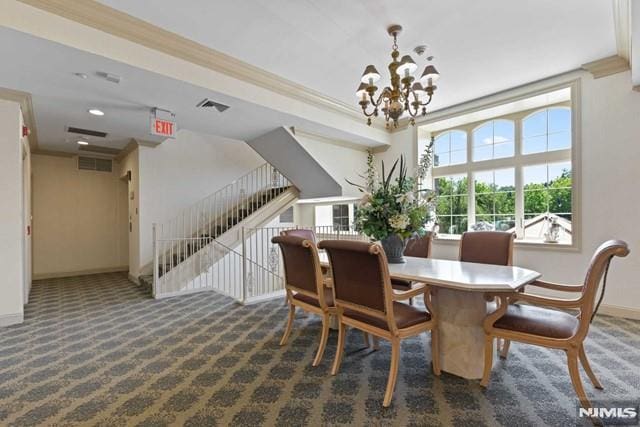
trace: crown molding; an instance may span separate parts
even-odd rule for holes
[[[31,94],[24,92],[0,87],[0,99],[2,99],[15,102],[20,104],[24,122],[30,131],[29,137],[29,143],[31,152],[38,150],[38,140],[37,131],[34,112],[32,103]]]
[[[56,157],[71,158],[76,156],[78,155],[74,153],[52,150],[48,150],[38,149],[34,151],[32,151],[32,154],[36,155],[51,156]]]
[[[591,62],[582,65],[581,68],[586,71],[592,74],[595,79],[597,79],[622,72],[630,70],[629,61],[623,57],[618,55],[614,55],[609,57],[604,58]]]
[[[341,114],[358,121],[363,120],[363,116],[360,110],[351,105],[284,78],[174,33],[93,0],[17,0],[22,3],[76,22],[95,29],[206,68],[291,98],[296,99],[322,109]],[[379,130],[385,127],[376,125]]]

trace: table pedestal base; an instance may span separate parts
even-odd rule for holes
[[[484,367],[484,352],[485,338],[483,326],[483,322],[487,314],[487,303],[482,292],[470,292],[439,288],[433,294],[433,304],[438,316],[439,341],[441,370],[468,379],[481,379]]]

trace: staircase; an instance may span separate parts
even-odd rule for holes
[[[153,276],[140,276],[140,283],[144,286],[151,286],[154,297],[159,298],[211,289],[227,294],[239,300],[243,299],[243,270],[247,261],[237,249],[245,239],[244,230],[262,226],[294,203],[298,197],[298,190],[272,165],[266,163],[183,211],[173,219],[162,224],[154,225],[154,249]]]

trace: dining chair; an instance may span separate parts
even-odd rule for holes
[[[495,312],[488,315],[484,322],[485,336],[485,365],[481,385],[487,388],[493,362],[493,338],[501,338],[544,347],[564,350],[567,356],[569,374],[575,391],[583,407],[588,408],[592,405],[587,398],[581,381],[578,366],[578,359],[596,389],[603,388],[590,367],[584,348],[584,343],[591,322],[603,297],[609,265],[614,256],[625,257],[630,253],[627,244],[619,240],[610,240],[600,246],[591,259],[583,284],[570,285],[539,281],[533,282],[527,286],[578,294],[577,298],[565,299],[547,297],[517,292],[506,294],[499,293],[494,295],[498,300],[498,306]],[[600,299],[596,305],[596,294],[602,281],[602,289]],[[569,314],[563,309],[576,309],[578,314]],[[528,304],[515,304],[520,301]]]
[[[335,313],[335,308],[332,290],[324,285],[317,248],[313,241],[299,236],[290,235],[272,237],[272,243],[279,245],[283,258],[285,277],[286,300],[289,308],[289,312],[285,330],[279,345],[285,345],[292,330],[296,308],[298,307],[305,311],[319,315],[322,319],[322,329],[319,346],[312,366],[316,366],[320,363],[326,346],[329,330],[330,316]]]
[[[472,231],[463,233],[460,240],[459,261],[478,263],[500,265],[511,266],[513,259],[513,247],[515,234],[509,232],[491,231]]]
[[[337,375],[343,356],[346,331],[347,326],[355,328],[391,342],[391,358],[390,369],[383,404],[387,408],[391,402],[396,381],[400,356],[400,344],[401,340],[436,328],[437,321],[432,307],[428,285],[421,283],[409,291],[397,292],[392,289],[386,257],[381,245],[364,242],[352,241],[324,240],[318,246],[327,252],[333,276],[333,291],[339,325],[338,332],[338,342],[331,374]],[[440,374],[438,342],[437,334],[432,333],[431,346],[433,371],[436,375]],[[426,310],[399,302],[424,293]]]
[[[428,232],[423,236],[417,236],[408,240],[407,245],[404,251],[404,255],[412,257],[429,258],[431,255],[432,239],[432,233]],[[401,279],[391,278],[392,289],[405,291],[411,289],[414,283],[413,281]],[[409,298],[409,304],[413,306],[413,298]]]
[[[459,261],[478,263],[511,266],[513,262],[513,248],[515,237],[515,233],[495,231],[472,231],[463,233],[460,240],[459,257]],[[499,340],[498,345],[498,350],[502,358],[506,358],[510,345],[510,340]],[[492,301],[490,307],[496,304]]]
[[[310,241],[315,245],[317,245],[317,239],[316,235],[314,231],[310,229],[305,229],[297,228],[295,229],[290,229],[281,231],[280,234],[282,236],[294,236],[301,237]],[[329,269],[325,267],[321,266],[321,270],[324,276],[329,273]]]

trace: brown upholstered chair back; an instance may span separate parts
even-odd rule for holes
[[[310,241],[314,244],[318,242],[314,231],[309,229],[291,229],[287,230],[281,231],[280,236],[292,236],[301,237]]]
[[[386,293],[391,289],[386,258],[383,249],[378,245],[365,242],[342,240],[324,240],[317,245],[327,252],[333,275],[333,283],[335,299],[370,309],[382,313],[386,313]]]
[[[580,308],[580,326],[578,334],[586,334],[595,307],[597,294],[598,289],[609,267],[610,263],[614,256],[625,257],[630,253],[626,242],[619,240],[609,240],[600,245],[595,252],[591,259],[584,282],[582,293],[582,305]]]
[[[500,265],[512,265],[513,251],[513,242],[515,237],[514,233],[494,231],[476,231],[472,232],[466,232],[461,235],[459,261],[478,263]]]
[[[320,266],[317,249],[314,243],[307,239],[296,236],[277,236],[272,238],[272,243],[278,244],[281,250],[284,263],[285,275],[285,283],[289,286],[309,292],[323,297],[322,286],[322,275],[320,271]]]
[[[428,232],[424,236],[420,237],[411,238],[408,242],[406,247],[404,251],[404,255],[414,257],[428,258],[431,256],[432,238],[432,233]]]

